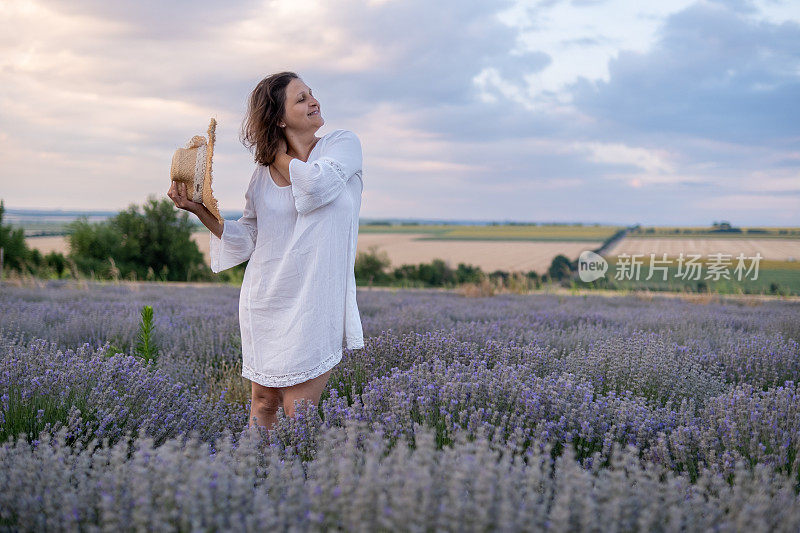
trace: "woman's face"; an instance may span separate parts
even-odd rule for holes
[[[286,88],[284,117],[283,121],[286,125],[284,130],[293,130],[297,132],[315,131],[323,125],[324,121],[321,115],[319,102],[314,97],[310,88],[300,78],[295,78],[290,81]]]

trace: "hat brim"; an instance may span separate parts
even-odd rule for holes
[[[213,178],[212,167],[212,163],[215,140],[215,136],[216,120],[212,117],[210,123],[208,130],[208,138],[206,154],[205,177],[203,181],[202,199],[203,203],[214,216],[215,216],[221,224],[223,220],[219,211],[218,201],[213,197],[212,182]]]

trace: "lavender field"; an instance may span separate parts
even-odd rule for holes
[[[75,286],[51,281],[45,289],[0,285],[0,349],[2,356],[0,423],[0,530],[316,531],[323,530],[372,531],[799,531],[800,513],[800,302],[725,301],[692,303],[675,298],[531,295],[466,298],[457,294],[417,291],[358,291],[366,347],[346,351],[318,405],[280,420],[272,435],[246,430],[251,384],[241,377],[237,287],[181,287],[156,284]],[[141,308],[152,305],[157,361],[148,365],[134,352]]]

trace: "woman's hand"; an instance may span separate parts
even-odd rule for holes
[[[185,182],[172,181],[171,186],[167,194],[173,201],[176,207],[197,214],[198,210],[203,207],[202,203],[195,202],[189,199],[186,184]]]
[[[201,222],[215,235],[221,239],[224,229],[224,222],[220,222],[202,203],[191,201],[188,196],[187,187],[186,182],[179,182],[173,181],[167,194],[173,201],[176,207],[190,212],[196,215]]]

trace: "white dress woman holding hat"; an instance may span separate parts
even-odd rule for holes
[[[314,92],[294,72],[280,72],[262,79],[250,95],[248,112],[242,128],[242,142],[254,151],[256,166],[245,194],[246,203],[242,217],[237,220],[222,220],[201,203],[192,200],[184,185],[174,181],[168,194],[177,207],[193,212],[210,231],[211,269],[217,273],[248,260],[240,293],[239,314],[243,356],[242,375],[252,382],[250,424],[271,427],[277,419],[277,409],[282,406],[288,416],[294,416],[296,400],[318,403],[333,367],[341,361],[344,345],[349,349],[364,348],[363,334],[356,296],[354,268],[362,190],[362,153],[360,139],[350,130],[337,129],[318,138],[315,134],[324,123]]]

